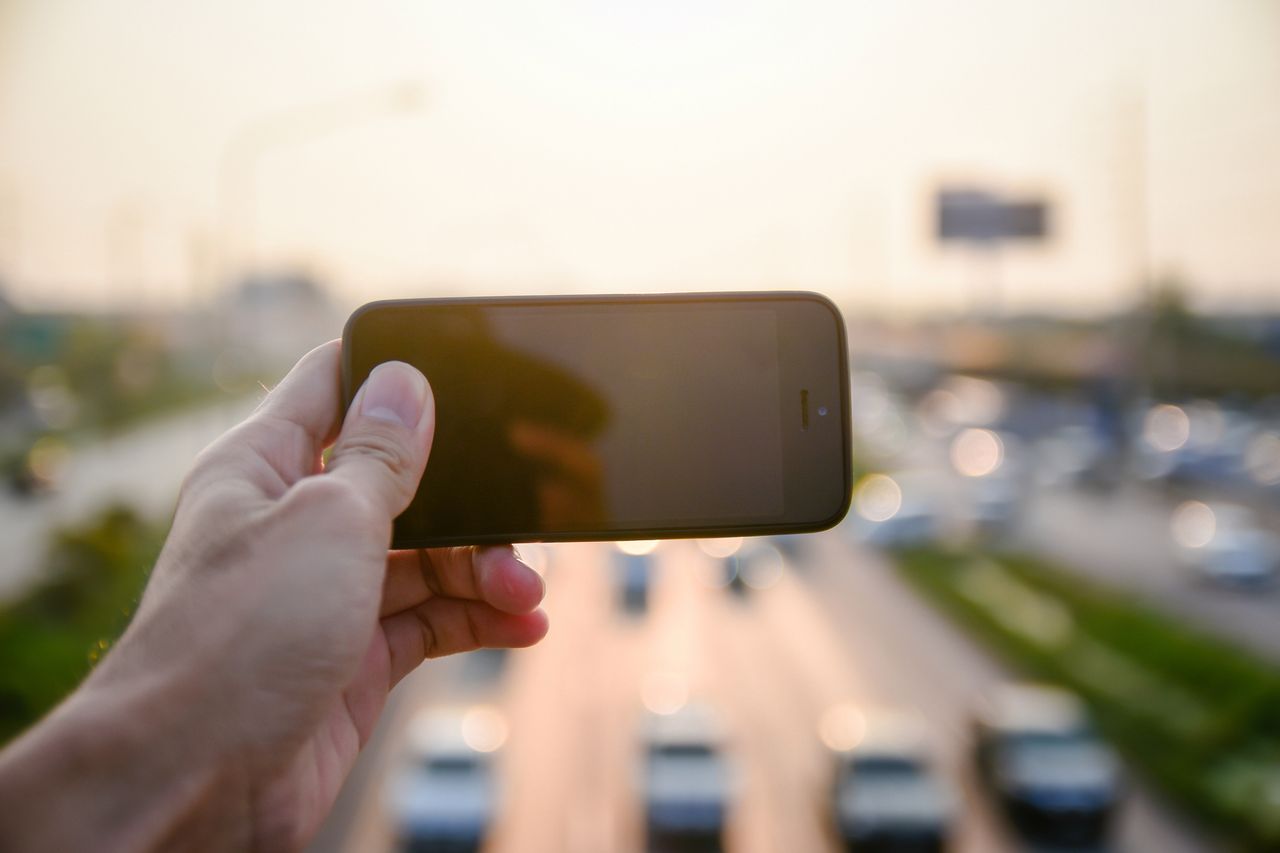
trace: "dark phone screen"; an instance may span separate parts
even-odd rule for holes
[[[392,306],[357,316],[350,334],[351,380],[357,386],[379,362],[395,359],[411,362],[429,378],[436,398],[437,427],[431,456],[418,495],[396,524],[399,543],[444,538],[459,541],[504,533],[534,538],[544,534],[698,526],[714,527],[777,521],[784,512],[782,416],[780,403],[779,320],[775,309],[762,302],[706,304],[448,304]]]

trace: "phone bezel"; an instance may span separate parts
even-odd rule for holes
[[[742,303],[770,303],[779,308],[780,398],[783,427],[784,516],[808,516],[794,521],[699,524],[569,531],[515,531],[480,535],[408,537],[397,522],[392,547],[396,549],[523,542],[607,541],[793,534],[825,530],[842,521],[850,506],[852,489],[852,451],[848,346],[844,320],[829,298],[811,291],[766,291],[616,295],[585,295],[415,298],[372,301],[355,310],[345,324],[342,337],[341,381],[344,412],[349,407],[355,392],[352,370],[353,337],[360,320],[372,312],[466,305],[486,307],[533,307]],[[807,429],[800,426],[799,388],[809,389],[812,406]],[[812,319],[820,316],[830,323],[830,336],[819,336],[799,318],[806,313]],[[837,401],[839,410],[821,418],[813,416],[819,404],[829,405]],[[831,473],[831,451],[838,446],[841,460],[837,477]],[[794,417],[786,416],[791,398],[795,400]],[[791,511],[796,505],[806,508],[805,514]],[[823,366],[837,364],[836,372]]]

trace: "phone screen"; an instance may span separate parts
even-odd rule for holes
[[[779,308],[765,301],[657,303],[597,302],[506,303],[479,301],[410,304],[357,314],[349,331],[351,377],[357,384],[380,362],[396,358],[413,364],[429,378],[436,400],[437,423],[432,452],[417,496],[396,524],[399,542],[483,540],[505,534],[525,539],[574,533],[635,532],[695,527],[720,528],[775,524],[786,515],[783,379]]]

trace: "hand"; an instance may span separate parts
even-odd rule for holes
[[[308,354],[247,420],[203,452],[182,488],[173,527],[131,627],[76,694],[0,758],[0,800],[20,788],[34,808],[0,818],[0,848],[22,844],[66,849],[179,846],[291,849],[304,845],[325,817],[394,685],[424,659],[489,646],[526,647],[546,634],[542,579],[505,547],[388,552],[392,521],[410,502],[425,467],[434,427],[434,400],[422,374],[399,362],[379,366],[356,395],[344,423],[340,420],[339,345],[335,341]],[[321,452],[333,442],[328,464],[321,470]]]

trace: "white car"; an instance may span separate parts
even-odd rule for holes
[[[945,849],[955,809],[955,796],[934,771],[926,737],[915,718],[902,714],[888,714],[868,720],[864,737],[852,749],[835,752],[835,775],[832,793],[832,808],[835,825],[841,839],[851,849],[860,851],[877,850],[936,852]]]
[[[715,714],[706,706],[691,704],[669,715],[652,714],[646,719],[643,782],[647,826],[651,849],[677,845],[682,849],[704,845],[711,849],[719,849],[724,823],[733,799],[733,772],[724,751],[725,739],[724,729]]]
[[[483,752],[468,744],[464,736],[464,714],[459,711],[431,710],[415,718],[410,725],[407,756],[404,765],[392,780],[389,795],[389,809],[401,850],[417,853],[456,853],[479,850],[493,821],[497,806],[497,792],[492,752]]]
[[[1280,571],[1280,536],[1261,526],[1245,507],[1219,504],[1209,505],[1191,501],[1180,506],[1174,515],[1174,538],[1180,563],[1201,578],[1224,586],[1257,587],[1272,582]]]

